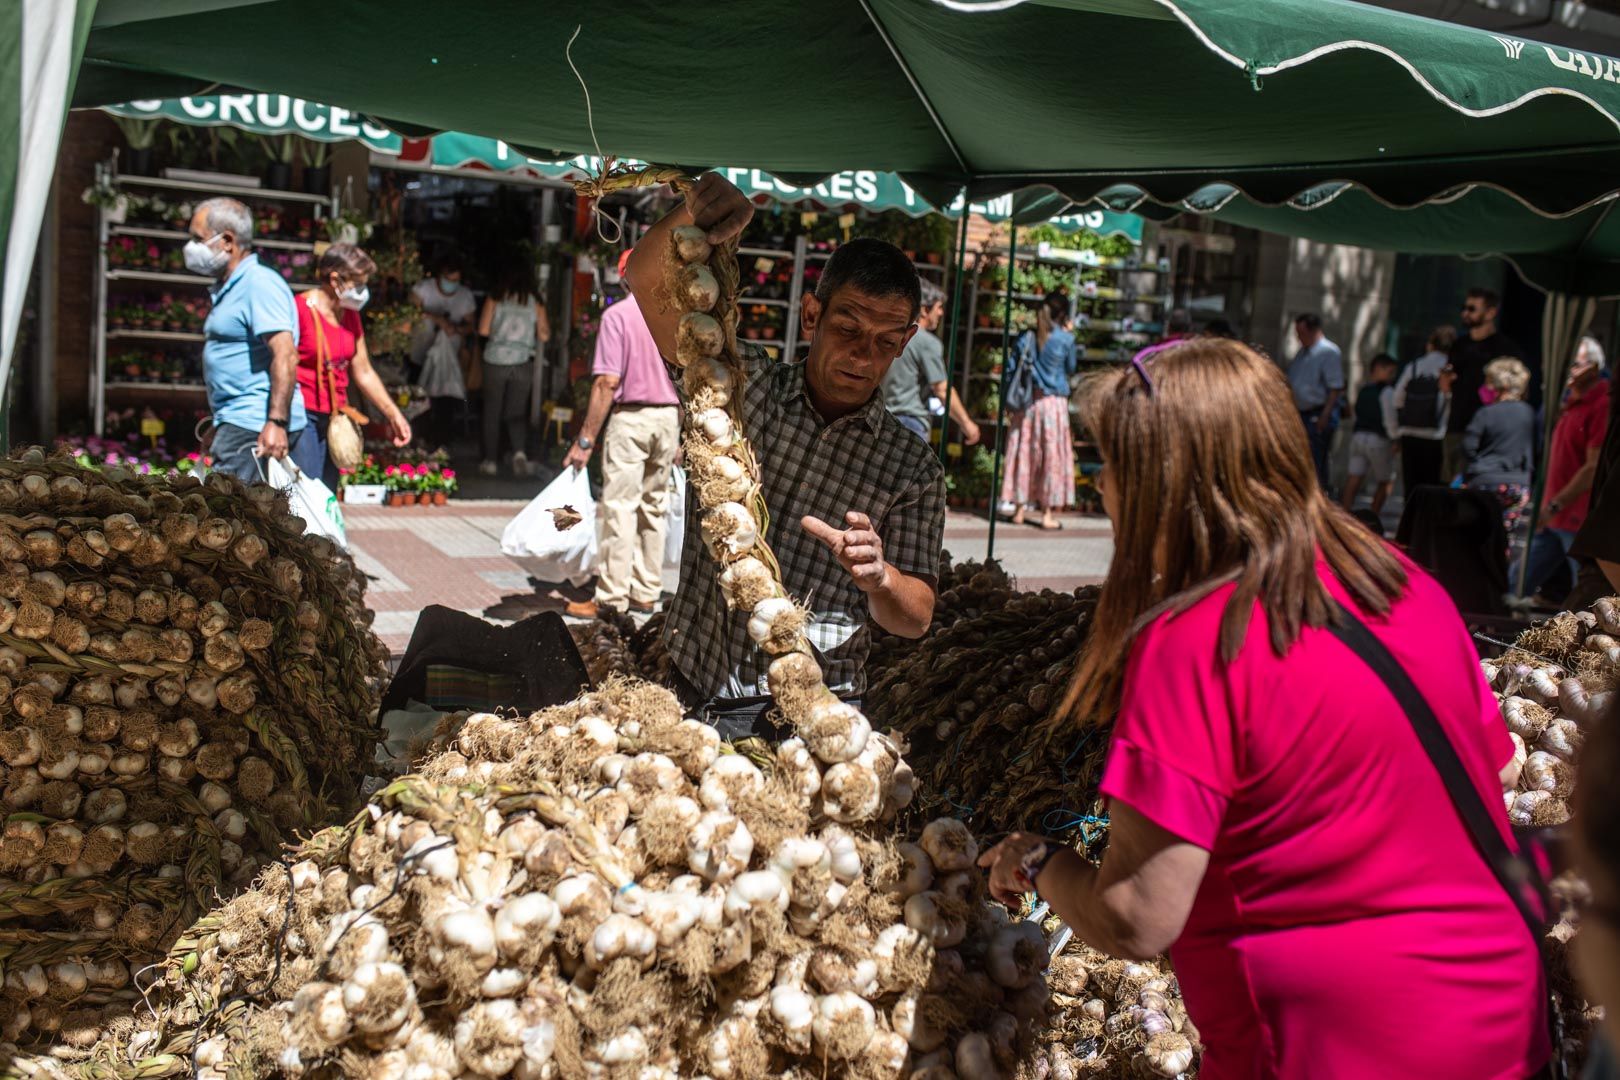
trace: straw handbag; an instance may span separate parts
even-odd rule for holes
[[[364,461],[364,442],[362,426],[366,418],[363,414],[345,404],[340,404],[335,388],[335,381],[330,362],[330,354],[320,315],[312,310],[316,341],[317,378],[325,382],[331,411],[326,438],[328,456],[336,467],[347,470],[357,468]]]

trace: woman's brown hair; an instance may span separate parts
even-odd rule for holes
[[[366,279],[376,272],[376,263],[356,245],[347,243],[334,243],[320,255],[317,265],[317,270],[321,280],[333,272],[352,280]]]
[[[1092,724],[1109,719],[1118,708],[1125,660],[1135,634],[1164,612],[1183,610],[1225,583],[1237,582],[1221,618],[1220,656],[1230,663],[1244,644],[1256,601],[1266,610],[1272,647],[1281,656],[1307,626],[1321,627],[1330,621],[1331,597],[1315,572],[1318,558],[1324,559],[1364,610],[1382,615],[1406,587],[1401,563],[1380,539],[1327,499],[1318,484],[1304,429],[1286,379],[1275,365],[1238,341],[1202,337],[1168,347],[1141,362],[1093,377],[1081,388],[1081,420],[1107,463],[1118,506],[1113,556],[1085,646],[1061,708],[1062,715]]]

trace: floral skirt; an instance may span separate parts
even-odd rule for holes
[[[1056,395],[1038,396],[1027,412],[1011,415],[1008,433],[1001,501],[1047,509],[1066,508],[1074,503],[1075,483],[1074,455],[1067,397]]]

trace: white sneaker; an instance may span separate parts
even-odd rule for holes
[[[520,450],[513,454],[511,461],[512,472],[515,476],[524,477],[532,475],[532,470],[525,454]]]
[[[496,476],[498,472],[498,468],[496,462],[489,460],[483,460],[478,467],[479,475],[491,477]]]

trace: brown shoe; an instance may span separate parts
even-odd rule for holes
[[[629,600],[629,611],[638,613],[650,614],[656,612],[657,604],[654,602],[645,602]]]
[[[582,619],[596,619],[599,613],[598,604],[593,600],[567,602],[565,609],[565,614],[571,617]]]

